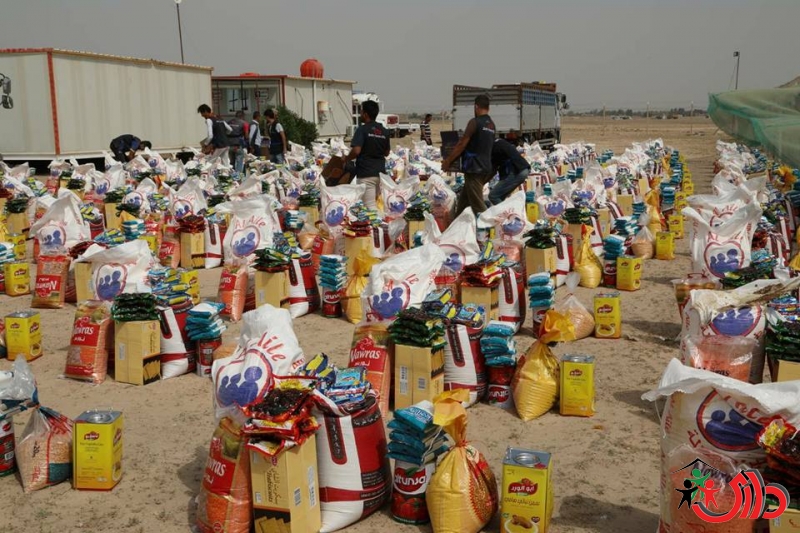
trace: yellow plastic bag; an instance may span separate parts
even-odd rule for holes
[[[800,253],[798,253],[792,258],[788,264],[789,267],[794,270],[800,270]]]
[[[592,249],[590,237],[593,231],[589,226],[584,226],[582,243],[580,252],[573,269],[575,272],[579,273],[581,278],[580,285],[587,288],[595,288],[599,286],[602,278],[602,265]]]
[[[659,207],[660,203],[660,197],[658,189],[652,189],[645,197],[645,202],[647,206],[646,212],[649,217],[647,226],[651,234],[654,235],[666,227],[666,222],[664,219]]]
[[[341,303],[344,314],[351,323],[357,324],[363,320],[364,316],[362,302],[362,296],[366,289],[368,282],[368,276],[372,268],[380,260],[371,256],[368,250],[362,249],[354,261],[354,274],[349,280],[345,288],[344,293],[341,299]]]
[[[525,422],[546,414],[555,404],[558,398],[559,368],[559,363],[548,345],[554,342],[561,342],[575,340],[574,326],[566,316],[551,310],[546,313],[540,331],[540,337],[518,362],[515,374],[512,380],[511,387],[515,405],[519,416]]]
[[[475,448],[466,442],[467,413],[462,404],[470,399],[467,389],[458,389],[442,393],[434,401],[434,424],[444,427],[456,444],[442,459],[431,478],[426,491],[426,497],[433,533],[478,533],[486,526],[498,510],[498,495],[496,478],[483,455]]]

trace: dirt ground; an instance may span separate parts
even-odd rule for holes
[[[502,458],[508,445],[553,453],[555,507],[553,533],[639,533],[656,531],[659,511],[658,468],[659,433],[655,409],[639,397],[655,386],[668,361],[678,353],[675,339],[681,328],[670,280],[689,271],[686,240],[681,240],[677,259],[671,262],[647,261],[641,291],[622,294],[623,340],[588,339],[558,346],[554,352],[596,355],[597,414],[592,418],[566,418],[552,412],[532,422],[523,422],[514,414],[481,403],[469,410],[469,439],[485,454],[498,479],[502,472]],[[77,492],[67,483],[26,495],[15,477],[0,478],[0,500],[4,509],[0,516],[0,533],[123,532],[186,532],[194,521],[194,498],[198,492],[210,438],[215,427],[209,380],[191,374],[141,387],[116,383],[111,379],[98,386],[61,379],[75,308],[69,304],[62,310],[42,310],[45,356],[33,363],[42,404],[73,417],[88,409],[110,408],[124,412],[124,479],[111,493]],[[599,151],[610,147],[618,153],[631,142],[659,137],[686,155],[699,192],[708,191],[718,134],[708,119],[606,121],[598,119],[566,118],[563,122],[565,143],[580,140],[596,143]],[[297,319],[294,329],[307,356],[324,350],[337,364],[346,366],[353,327],[348,322],[314,315]],[[345,530],[354,533],[381,531],[428,532],[430,527],[403,526],[393,521],[386,509]],[[30,307],[30,297],[0,297],[2,315]],[[215,297],[220,270],[201,272],[202,296]],[[517,339],[520,351],[526,350],[532,341],[529,321]],[[596,290],[579,289],[578,297],[589,306]],[[21,434],[29,415],[15,417],[16,434]],[[224,340],[236,341],[239,325],[230,325]],[[485,531],[500,531],[497,517]],[[0,369],[7,370],[11,363],[2,359]]]

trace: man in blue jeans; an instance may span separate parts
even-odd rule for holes
[[[531,166],[522,156],[512,144],[503,139],[496,139],[494,142],[491,155],[493,168],[495,168],[499,174],[499,181],[491,190],[489,194],[489,200],[490,204],[495,205],[503,201],[522,184],[524,183],[530,174]]]

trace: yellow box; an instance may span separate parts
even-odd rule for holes
[[[311,436],[306,442],[275,457],[270,457],[256,450],[250,450],[254,524],[256,533],[294,533],[317,532],[321,527],[321,517],[317,461],[316,436]]]
[[[299,211],[306,213],[307,217],[305,223],[308,227],[313,228],[320,219],[319,208],[315,207],[300,206]]]
[[[9,314],[4,319],[7,358],[12,361],[19,357],[24,357],[28,362],[43,356],[41,321],[39,311],[22,311]]]
[[[9,234],[7,237],[9,242],[13,245],[14,249],[15,259],[19,261],[25,261],[27,254],[27,245],[26,236],[22,234]]]
[[[502,533],[547,533],[550,526],[554,502],[551,479],[553,462],[550,453],[508,447],[503,463],[500,511],[500,525]]]
[[[181,259],[180,266],[185,269],[204,268],[205,260],[205,242],[203,233],[180,233]]]
[[[671,260],[675,259],[674,250],[675,252],[674,234],[670,232],[662,232],[656,232],[655,255],[658,260]]]
[[[373,240],[372,236],[354,237],[344,237],[344,254],[347,258],[346,269],[348,276],[355,275],[354,266],[356,258],[362,250],[366,250],[371,253],[373,246]]]
[[[634,291],[641,289],[641,279],[643,267],[643,259],[635,257],[623,256],[617,258],[617,275],[616,286],[617,290]]]
[[[193,304],[197,306],[200,302],[200,292],[199,275],[197,270],[185,270],[180,273],[180,282],[189,286],[188,294],[191,296]]]
[[[610,232],[610,226],[611,222],[610,213],[609,209],[606,207],[602,207],[597,210],[598,222],[602,232],[603,232],[603,235],[608,235]]]
[[[19,234],[23,235],[27,238],[29,231],[30,225],[27,213],[13,213],[7,215],[6,222],[6,229],[9,234]]]
[[[780,382],[800,380],[800,362],[797,362],[782,360],[775,361],[776,371],[776,382]]]
[[[694,183],[691,181],[687,181],[685,177],[684,180],[682,184],[682,191],[688,195],[693,195],[694,193]]]
[[[113,411],[86,411],[75,419],[73,427],[73,471],[72,480],[73,488],[79,490],[100,490],[105,491],[113,489],[122,478],[123,424],[123,416],[121,412]]]
[[[682,214],[676,213],[668,216],[668,223],[669,231],[674,234],[676,239],[680,239],[684,237],[684,219]]]
[[[444,391],[444,349],[435,350],[429,347],[417,347],[397,344],[395,348],[395,389],[394,410],[403,409],[425,400],[431,401]]]
[[[145,385],[159,380],[161,376],[160,345],[160,337],[161,333],[158,319],[147,321],[115,322],[115,370],[114,377],[117,382],[128,383],[138,385]]]
[[[793,508],[787,508],[780,517],[769,520],[769,533],[800,533],[800,511]]]
[[[96,299],[95,287],[92,281],[92,263],[84,262],[74,263],[74,270],[76,290],[76,298],[77,302],[81,302]]]
[[[30,294],[30,265],[26,262],[14,262],[4,264],[4,273],[5,293],[9,296],[18,296]]]
[[[269,304],[277,308],[288,306],[289,290],[290,283],[287,271],[275,272],[268,272],[256,271],[255,276],[255,286],[256,308],[263,306],[262,305]]]
[[[618,194],[617,197],[617,203],[624,216],[633,216],[633,195],[625,194]]]
[[[643,177],[638,179],[638,183],[639,195],[643,197],[650,191],[650,187],[648,178]]]
[[[120,229],[121,225],[121,217],[117,213],[117,203],[105,203],[104,206],[104,217],[105,227],[107,230],[114,229]]]
[[[573,250],[576,251],[581,250],[582,243],[583,239],[583,224],[568,224],[566,228],[562,233],[568,234],[572,236],[572,242]]]
[[[471,304],[483,306],[487,320],[497,320],[499,316],[499,286],[489,287],[473,287],[462,284],[460,302],[463,304]]]
[[[414,248],[414,235],[418,232],[425,231],[425,221],[408,221],[408,228],[407,226],[408,234],[408,240],[409,248]]]
[[[600,338],[612,338],[616,339],[621,337],[621,302],[619,293],[614,292],[610,293],[601,293],[596,295],[594,299],[595,333],[595,337]]]
[[[534,222],[538,220],[540,215],[540,210],[538,202],[530,202],[526,204],[526,214],[529,221]]]
[[[566,355],[561,358],[560,369],[560,391],[559,396],[560,412],[561,416],[578,416],[589,417],[595,415],[595,393],[594,370],[595,360],[593,356],[577,355]]]
[[[525,254],[526,270],[529,275],[544,272],[548,272],[553,275],[556,272],[557,258],[557,252],[555,247],[543,249],[525,247]]]

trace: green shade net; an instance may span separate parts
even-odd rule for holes
[[[791,88],[739,91],[734,91],[709,95],[708,114],[717,126],[740,142],[752,146],[759,146],[779,161],[793,167],[800,167],[800,86]]]

